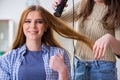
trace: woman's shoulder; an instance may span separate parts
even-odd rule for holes
[[[4,53],[0,58],[1,59],[9,59],[13,58],[13,57],[15,54],[17,50],[18,49],[12,49],[14,50],[10,50]]]
[[[20,53],[21,53],[26,50],[22,47],[19,48],[13,49],[12,49],[8,51],[5,53],[3,53],[5,54],[1,56],[0,59],[5,59],[10,60],[18,57],[19,55],[20,57]]]

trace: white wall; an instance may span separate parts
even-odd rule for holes
[[[26,6],[25,5],[25,1],[27,0],[0,0],[0,19],[12,19],[14,22],[14,27],[17,28],[20,17],[20,16],[22,12]],[[51,12],[52,14],[54,11],[51,6],[51,4],[53,0],[38,0],[40,1],[40,5],[41,5]],[[61,44],[65,46],[65,48],[69,50],[69,52],[70,52],[74,51],[72,50],[72,46],[69,45],[72,45],[72,41],[68,40],[64,40],[64,38],[59,37],[58,39],[62,41]],[[68,0],[69,7],[73,6],[72,5],[72,0]],[[118,74],[119,80],[120,80],[120,76],[119,78],[120,74],[120,68],[118,68]],[[119,64],[120,66],[120,62],[118,59],[117,66],[120,67]],[[75,2],[79,0],[74,0]]]

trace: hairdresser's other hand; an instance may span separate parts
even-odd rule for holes
[[[54,69],[52,70],[59,72],[57,73],[62,73],[67,70],[66,66],[64,62],[64,59],[62,55],[58,49],[58,51],[57,56],[52,56],[50,59],[50,65],[49,65],[51,69]]]
[[[104,57],[105,53],[105,52],[108,46],[109,47],[110,46],[110,42],[114,37],[113,36],[109,34],[105,34],[105,35],[98,39],[95,43],[93,47],[94,59],[99,59]]]
[[[55,10],[58,5],[60,4],[61,0],[53,0],[52,6],[54,10]],[[66,8],[68,6],[66,3]]]

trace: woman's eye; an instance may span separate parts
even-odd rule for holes
[[[32,21],[25,21],[25,23],[30,23]]]
[[[38,20],[40,21],[36,21],[36,23],[40,23],[41,24],[45,22],[42,20]]]

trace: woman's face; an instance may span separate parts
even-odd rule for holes
[[[27,16],[23,25],[23,30],[27,40],[29,39],[30,41],[30,39],[33,40],[41,40],[42,36],[45,31],[45,24],[43,18],[38,11],[33,11],[29,12]]]

